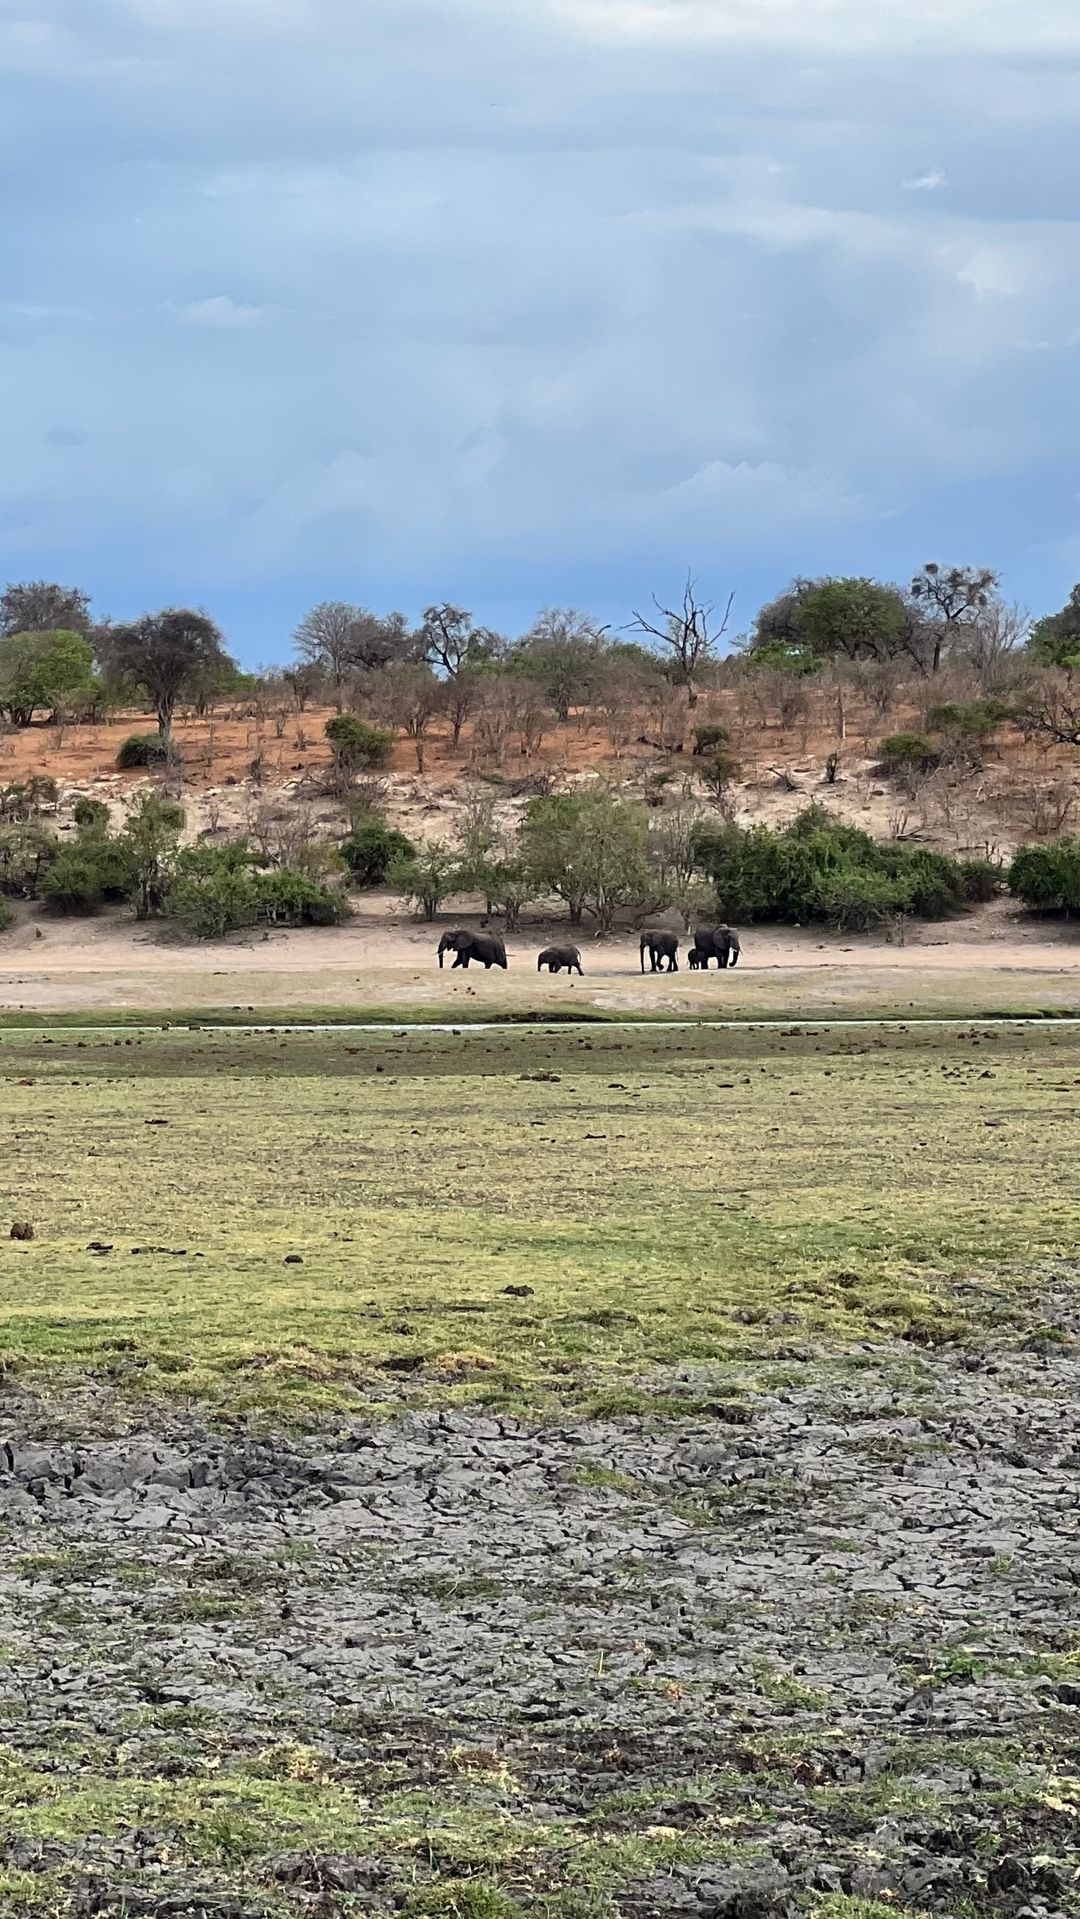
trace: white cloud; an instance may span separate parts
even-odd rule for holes
[[[1072,0],[1036,0],[1021,9],[1013,0],[548,0],[553,12],[590,36],[629,43],[640,42],[767,45],[814,49],[837,56],[873,52],[917,52],[921,50],[1046,53],[1068,53],[1080,50],[1080,17]]]
[[[249,328],[260,323],[265,309],[236,302],[228,295],[217,295],[189,303],[182,308],[180,317],[185,325],[213,330],[231,331]]]
[[[934,192],[947,185],[947,174],[939,167],[934,167],[924,174],[904,180],[902,184],[905,191],[914,192]]]

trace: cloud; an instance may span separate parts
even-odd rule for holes
[[[263,309],[235,302],[229,295],[217,295],[188,303],[181,309],[181,319],[187,326],[226,331],[246,329],[259,324],[263,316]]]
[[[1080,299],[1080,233],[1069,188],[1080,164],[1080,9],[1059,0],[599,0],[147,0],[10,0],[0,3],[0,65],[20,67],[7,115],[8,187],[0,363],[7,401],[0,534],[9,571],[80,576],[116,611],[182,594],[210,604],[226,593],[260,658],[277,642],[247,607],[345,593],[414,608],[446,592],[479,606],[497,590],[508,619],[530,616],[529,598],[592,601],[608,616],[693,561],[740,590],[839,565],[903,578],[932,545],[1000,564],[1035,605],[1052,595],[1023,571],[1074,534],[1061,520],[1080,422],[1080,398],[1054,353],[1017,344],[1069,341]]]

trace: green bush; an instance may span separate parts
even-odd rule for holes
[[[341,846],[341,852],[353,883],[360,888],[382,886],[386,881],[388,873],[395,860],[409,861],[415,858],[417,848],[408,837],[379,819],[358,823],[351,835]]]
[[[110,814],[108,806],[103,802],[87,796],[80,796],[73,807],[73,821],[81,837],[99,837],[108,832]]]
[[[879,750],[882,769],[887,774],[933,771],[941,762],[941,754],[927,737],[913,733],[898,733],[883,739]]]
[[[383,765],[388,759],[396,737],[394,731],[375,728],[352,714],[337,714],[325,724],[325,735],[333,750],[335,762],[340,770],[352,773]]]
[[[9,930],[15,922],[15,914],[7,899],[0,895],[0,933]]]
[[[727,746],[729,739],[728,731],[723,725],[710,723],[696,726],[694,730],[694,745],[693,752],[695,756],[711,754],[714,749]]]
[[[130,892],[133,880],[132,860],[128,849],[122,839],[84,840],[71,847],[62,848],[41,875],[38,889],[40,897],[55,911],[73,915],[94,913],[103,903],[121,900]]]
[[[720,914],[734,921],[768,920],[797,924],[825,923],[839,930],[864,931],[900,912],[933,919],[961,909],[976,899],[990,896],[997,872],[985,862],[956,862],[937,852],[896,842],[878,843],[862,830],[841,824],[822,808],[810,807],[788,829],[700,825],[694,830],[693,849],[698,866],[715,884]]]
[[[56,912],[74,915],[90,915],[103,904],[105,896],[100,869],[94,854],[78,848],[65,848],[42,876],[39,889],[41,898]]]
[[[129,736],[121,745],[117,754],[116,763],[118,770],[129,770],[160,765],[168,759],[169,751],[168,743],[158,734]]]
[[[999,865],[988,860],[977,858],[956,861],[956,871],[964,903],[971,905],[988,902],[998,895],[1002,882],[1002,873]]]
[[[990,697],[965,703],[946,703],[933,708],[928,715],[928,725],[931,731],[969,740],[987,739],[1010,715],[1010,708],[1002,701]]]
[[[245,863],[226,857],[216,861],[191,858],[191,854],[227,854],[229,849],[197,848],[184,855],[166,896],[165,914],[192,938],[213,938],[259,926],[286,927],[339,925],[348,915],[348,904],[339,889],[322,884],[291,868],[256,870],[244,847]]]
[[[1045,846],[1030,846],[1019,849],[1012,860],[1008,875],[1009,888],[1024,904],[1035,910],[1070,913],[1080,910],[1080,838],[1069,836]]]
[[[710,754],[706,759],[701,770],[702,780],[708,791],[716,796],[723,794],[730,785],[741,777],[742,769],[741,764],[735,755],[727,751],[720,750]]]

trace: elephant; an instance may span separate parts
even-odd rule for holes
[[[694,970],[701,969],[708,970],[709,959],[716,957],[719,969],[736,964],[741,951],[738,934],[729,926],[723,925],[713,929],[695,928],[693,945],[690,950],[690,965]]]
[[[471,960],[475,960],[489,970],[493,964],[507,970],[507,956],[502,936],[463,929],[457,929],[444,934],[439,942],[438,957],[440,969],[446,951],[453,950],[456,956],[452,966],[468,969]]]
[[[553,945],[540,952],[537,963],[537,972],[542,971],[546,965],[548,972],[554,974],[564,969],[571,973],[576,972],[582,976],[581,956],[579,950],[574,944]]]
[[[645,972],[645,954],[647,949],[650,957],[650,971],[655,972],[665,970],[661,962],[666,959],[668,972],[679,970],[677,956],[679,944],[679,935],[664,928],[648,927],[641,931],[639,949],[641,973]]]

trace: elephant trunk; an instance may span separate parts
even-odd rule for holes
[[[538,974],[543,968],[543,955],[542,954],[538,957],[537,966]]]
[[[640,943],[640,970],[643,974],[645,970],[644,962],[646,946],[647,942],[643,939]]]

